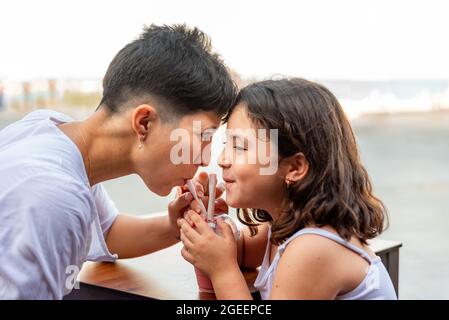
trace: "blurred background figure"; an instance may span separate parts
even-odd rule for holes
[[[22,83],[22,93],[23,103],[21,109],[22,110],[27,111],[31,109],[32,98],[31,95],[31,83],[27,81],[26,81]]]
[[[5,106],[4,87],[3,83],[0,80],[0,112],[4,110]]]
[[[57,83],[55,79],[49,79],[48,82],[48,101],[47,103],[48,107],[56,107],[57,89],[56,85]]]

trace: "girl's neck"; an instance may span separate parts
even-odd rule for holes
[[[284,212],[286,212],[287,209],[285,207],[282,203],[283,202],[276,202],[262,209],[269,213],[273,220],[274,221],[275,221],[281,217]]]

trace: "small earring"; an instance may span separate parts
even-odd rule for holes
[[[139,141],[140,141],[138,147],[140,149],[144,148],[143,147],[143,138],[140,138]]]
[[[291,183],[291,181],[290,180],[286,180],[287,188],[288,189]]]

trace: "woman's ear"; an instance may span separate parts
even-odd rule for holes
[[[305,156],[302,152],[293,155],[289,157],[289,167],[286,176],[286,180],[292,183],[296,182],[302,179],[307,175],[309,168],[309,163]]]
[[[133,112],[131,122],[132,120],[132,125],[133,129],[139,140],[139,141],[143,142],[147,137],[149,133],[152,124],[157,118],[157,112],[155,108],[147,104],[143,104],[136,107]]]

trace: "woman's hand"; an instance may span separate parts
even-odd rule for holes
[[[173,236],[179,238],[179,229],[177,225],[177,219],[183,218],[188,209],[193,205],[193,210],[201,214],[200,204],[195,200],[192,203],[193,195],[188,190],[187,186],[177,187],[176,198],[168,204],[168,217],[170,229],[173,234]],[[209,196],[208,183],[209,178],[207,173],[201,172],[196,178],[192,180],[198,195],[202,200],[207,210]],[[215,214],[228,213],[228,207],[224,199],[220,198],[224,191],[223,187],[219,185],[216,189]]]
[[[207,211],[209,199],[208,181],[209,179],[208,173],[202,172],[193,180],[195,188],[200,198],[202,202]],[[229,208],[226,202],[223,198],[220,198],[225,190],[223,184],[218,184],[215,191],[216,197],[214,208],[214,214],[217,215],[226,213],[227,215]],[[207,219],[202,213],[201,206],[197,200],[193,200],[183,213],[184,214],[178,218],[185,218],[190,224],[191,222],[187,217],[186,219],[186,214],[190,208],[191,209],[200,215],[203,219]],[[186,185],[182,189],[188,190]]]
[[[229,225],[219,218],[217,219],[218,231],[221,235],[216,234],[214,230],[207,224],[199,214],[192,210],[186,212],[185,219],[178,219],[178,225],[180,228],[181,240],[184,246],[181,252],[183,258],[208,275],[212,279],[216,276],[227,272],[231,270],[239,269],[237,261],[237,246],[232,229]]]

